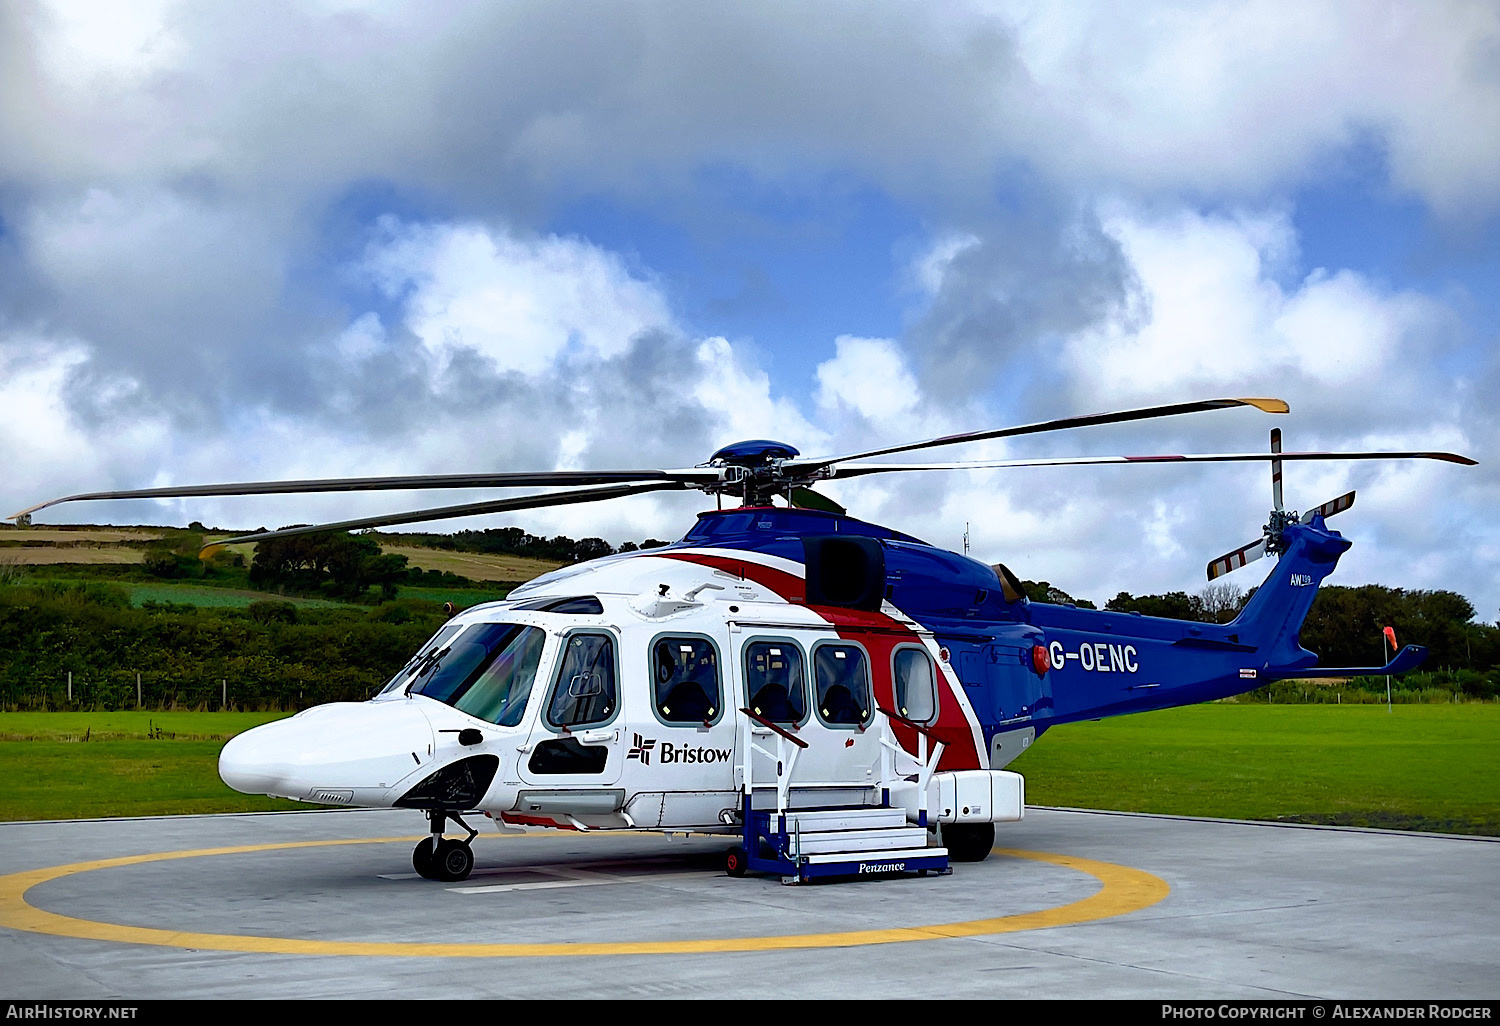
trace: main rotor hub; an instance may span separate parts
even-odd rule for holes
[[[713,454],[707,465],[724,468],[722,484],[714,490],[740,495],[745,505],[764,505],[769,503],[772,496],[785,490],[789,483],[781,469],[784,462],[799,456],[799,450],[789,444],[762,439],[741,441],[722,448]]]
[[[712,465],[755,465],[793,458],[800,454],[798,449],[785,443],[769,440],[746,440],[728,445],[715,452],[708,462]]]

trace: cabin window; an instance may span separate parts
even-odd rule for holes
[[[759,641],[746,645],[746,689],[749,707],[755,713],[772,722],[797,725],[806,721],[807,713],[802,654],[800,648],[788,641]]]
[[[652,646],[653,689],[656,713],[663,722],[669,724],[699,724],[717,722],[722,712],[721,688],[717,649],[712,642],[703,637],[681,636],[667,636],[656,639]]]
[[[488,722],[511,726],[518,724],[530,694],[546,638],[544,630],[523,625],[494,623],[471,626],[443,647],[434,648],[418,662],[411,692],[439,701]]]
[[[817,708],[821,720],[831,726],[858,726],[869,721],[872,706],[867,659],[864,650],[856,645],[844,643],[824,643],[814,646],[812,658]]]
[[[908,719],[918,723],[930,723],[935,719],[937,710],[937,696],[935,670],[930,656],[924,649],[913,647],[900,647],[893,654],[893,677],[896,711]]]
[[[615,648],[613,636],[604,633],[576,632],[566,636],[558,673],[547,712],[547,722],[554,727],[575,727],[605,722],[613,717],[617,706]]]

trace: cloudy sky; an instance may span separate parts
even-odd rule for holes
[[[1290,448],[1444,448],[1480,459],[1475,469],[1434,463],[1289,466],[1287,503],[1300,510],[1357,487],[1360,503],[1334,523],[1356,543],[1332,582],[1458,590],[1491,622],[1500,612],[1500,8],[1492,2],[1256,3],[752,2],[59,2],[0,3],[0,496],[6,511],[77,491],[224,480],[533,469],[691,466],[737,438],[777,437],[813,456],[1056,416],[1216,396],[1280,395],[1291,416],[1234,411],[933,452],[934,459],[1261,449],[1278,423]],[[973,554],[1102,603],[1119,591],[1201,590],[1206,560],[1256,537],[1270,500],[1262,465],[1027,470],[829,484],[855,514],[958,549],[968,524]],[[39,521],[206,524],[248,528],[386,512],[483,496],[400,494],[63,506]],[[440,527],[504,524],[613,540],[680,536],[706,501],[694,492]],[[1264,562],[1227,580],[1258,584]]]

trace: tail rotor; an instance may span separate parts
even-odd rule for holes
[[[1281,459],[1273,458],[1271,462],[1272,507],[1262,538],[1223,555],[1209,562],[1207,566],[1207,580],[1212,581],[1268,554],[1278,554],[1283,551],[1282,532],[1291,523],[1311,524],[1314,518],[1320,516],[1325,519],[1352,507],[1356,493],[1352,490],[1300,515],[1294,510],[1289,511],[1284,508],[1283,487],[1283,464]],[[1282,433],[1280,428],[1272,428],[1270,435],[1270,452],[1277,457],[1282,451]]]

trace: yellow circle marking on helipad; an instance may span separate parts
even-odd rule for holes
[[[1103,886],[1089,897],[1058,907],[1007,916],[933,925],[840,932],[696,940],[553,943],[439,943],[320,940],[188,932],[104,923],[57,914],[31,906],[24,898],[28,890],[45,882],[87,872],[169,860],[303,848],[409,841],[411,837],[276,843],[149,854],[75,863],[0,876],[0,927],[52,935],[95,940],[205,950],[287,954],[410,957],[536,957],[734,952],[860,946],[1008,933],[1099,920],[1149,907],[1166,897],[1170,887],[1158,877],[1138,869],[1067,855],[999,848],[994,854],[1052,864],[1093,876]]]

